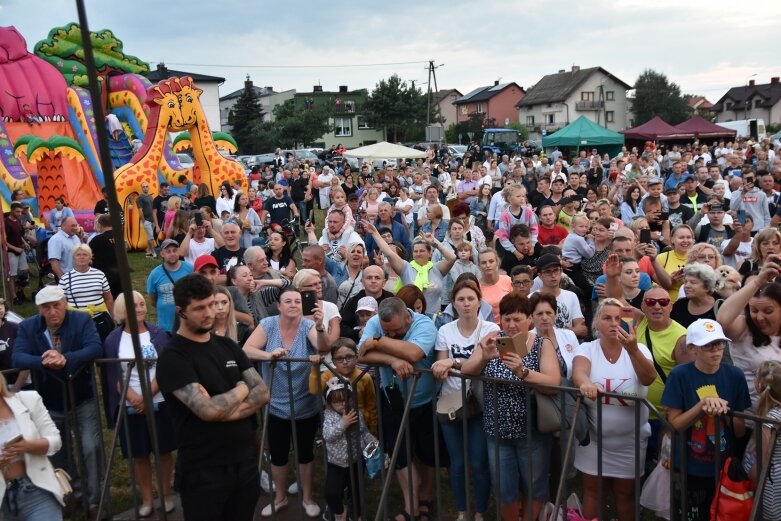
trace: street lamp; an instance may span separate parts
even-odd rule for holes
[[[748,93],[749,79],[757,76],[757,72],[753,74],[746,77],[745,86],[745,92],[746,98],[744,101],[744,119],[748,120],[747,116],[747,113],[750,102],[750,98],[748,97]]]

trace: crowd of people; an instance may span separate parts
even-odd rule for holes
[[[204,184],[179,197],[164,186],[154,199],[145,186],[139,200],[149,241],[147,256],[163,260],[147,276],[146,295],[134,294],[166,488],[175,472],[186,519],[250,519],[260,493],[256,451],[267,450],[273,494],[260,513],[266,517],[289,506],[290,443],[295,447],[297,482],[306,516],[340,520],[362,517],[350,474],[360,473],[363,448],[381,439],[388,455],[401,436],[394,472],[405,501],[395,520],[433,518],[437,444],[441,439],[438,464],[447,467],[457,519],[467,519],[467,495],[473,498],[474,519],[484,519],[495,490],[503,520],[536,519],[563,474],[580,474],[585,518],[597,517],[599,481],[614,498],[616,519],[632,519],[635,512],[636,450],[652,469],[668,426],[684,436],[687,479],[689,520],[707,519],[716,484],[714,463],[731,454],[743,459],[747,472],[772,463],[762,505],[764,519],[781,520],[781,450],[769,443],[772,425],[730,418],[730,429],[713,426],[729,412],[746,412],[781,421],[781,267],[780,144],[741,141],[624,148],[614,156],[583,150],[569,157],[557,149],[543,157],[496,157],[471,148],[462,162],[431,148],[427,159],[374,170],[368,163],[353,173],[345,162],[321,167],[281,157],[274,167],[252,169],[247,192],[225,183],[215,197]],[[97,358],[133,358],[128,314],[114,275],[98,269],[97,252],[71,215],[58,206],[56,232],[49,244],[49,258],[58,281],[35,295],[40,313],[3,332],[11,353],[7,367],[29,370],[54,426],[73,408],[79,427],[88,507],[97,506],[102,457],[95,442],[98,394],[84,365]],[[153,513],[151,451],[138,369],[124,364],[106,369],[109,420],[123,410],[130,429],[122,435],[122,451],[133,462],[143,517]],[[574,446],[574,469],[560,461],[560,439],[539,429],[527,385],[544,395],[560,383],[580,390],[587,413],[588,433]],[[320,435],[329,454],[324,490],[313,480],[315,439]],[[255,412],[268,403],[267,447],[257,447]],[[52,455],[60,437],[28,446],[25,452]],[[73,380],[73,403],[64,403],[59,378]],[[174,508],[168,487],[160,492],[165,510]],[[132,375],[124,404],[120,394],[125,373]],[[637,400],[647,399],[663,415],[659,418]],[[751,437],[758,428],[764,441],[759,452]],[[147,305],[155,307],[156,324],[146,321]],[[22,389],[30,382],[21,375],[10,388]],[[321,492],[327,502],[324,514],[316,499]],[[12,207],[11,220],[19,220],[21,208]],[[478,375],[489,378],[476,393]],[[19,480],[24,468],[5,478]],[[403,425],[404,402],[411,407]]]

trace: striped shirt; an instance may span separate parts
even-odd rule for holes
[[[84,272],[80,272],[74,269],[63,275],[59,282],[59,286],[64,290],[66,297],[69,306],[78,309],[82,309],[92,306],[105,305],[104,292],[110,292],[110,288],[105,274],[101,271],[95,268],[90,267],[88,271]]]

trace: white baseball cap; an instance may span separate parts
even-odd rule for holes
[[[35,302],[38,306],[48,303],[60,301],[65,299],[65,294],[63,289],[58,286],[50,285],[46,285],[36,293]]]
[[[686,343],[701,347],[716,341],[731,341],[725,335],[721,326],[717,321],[709,319],[698,319],[687,328]]]
[[[366,311],[377,312],[379,307],[375,298],[370,296],[365,296],[358,300],[356,311]]]

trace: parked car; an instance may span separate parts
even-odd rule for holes
[[[540,144],[535,141],[531,140],[527,140],[521,145],[520,152],[523,156],[530,157],[534,155],[538,155],[542,148]]]
[[[296,150],[283,150],[282,153],[286,156],[290,154],[294,154],[296,161],[303,162],[307,162],[310,166],[314,165],[318,165],[322,166],[326,164],[326,162],[319,158],[318,155],[307,149],[300,149]]]
[[[449,145],[448,150],[451,155],[462,163],[465,152],[467,151],[468,147],[464,145]]]
[[[258,166],[262,168],[268,165],[273,165],[274,161],[275,153],[267,153],[258,155],[250,156],[247,163],[250,168],[254,166]]]

